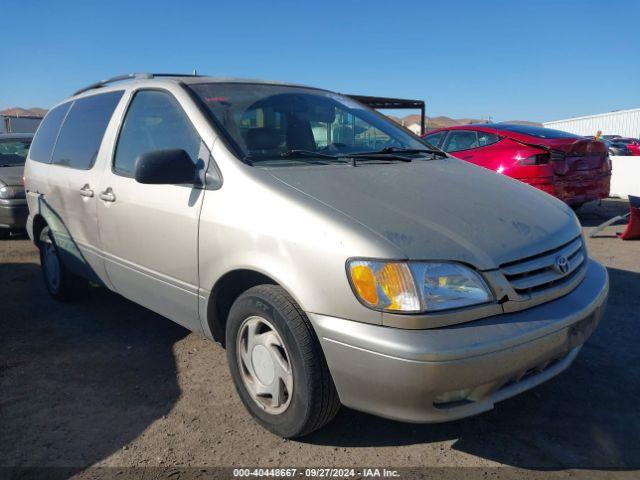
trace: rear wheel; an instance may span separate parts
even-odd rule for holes
[[[11,231],[9,229],[1,228],[0,229],[0,239],[6,239],[10,238]]]
[[[58,249],[54,242],[53,237],[49,227],[45,227],[42,231],[40,236],[39,243],[41,267],[46,288],[53,298],[60,301],[69,301],[81,298],[87,294],[89,285],[87,280],[69,271],[61,260]]]
[[[328,423],[336,414],[340,406],[336,391],[318,341],[309,321],[296,303],[281,287],[273,285],[261,285],[250,289],[241,295],[232,306],[226,326],[227,357],[232,377],[243,404],[260,424],[277,435],[290,438],[306,435]]]

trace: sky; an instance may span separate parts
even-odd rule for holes
[[[640,107],[640,0],[526,1],[459,0],[417,1],[252,0],[60,1],[0,0],[2,39],[0,46],[0,109],[14,106],[49,108],[79,88],[103,78],[130,72],[182,72],[267,79],[307,84],[346,93],[424,99],[429,116],[445,115],[457,118],[491,118],[495,121],[518,120],[542,121]]]

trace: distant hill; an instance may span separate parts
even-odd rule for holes
[[[27,108],[17,107],[8,108],[0,111],[0,115],[19,116],[31,116],[44,117],[48,110],[37,107]]]
[[[426,118],[426,125],[428,130],[443,128],[460,125],[465,125],[475,123],[486,123],[486,120],[470,118],[464,118],[456,119],[446,116],[426,117]],[[412,114],[401,118],[391,115],[389,117],[398,123],[407,126],[413,123],[420,124],[420,115],[416,114]],[[524,125],[541,126],[543,125],[541,123],[522,120],[511,120],[503,123],[508,123]]]

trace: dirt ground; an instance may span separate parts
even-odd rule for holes
[[[611,283],[609,306],[602,323],[569,370],[540,387],[499,404],[494,411],[472,418],[440,425],[412,425],[385,420],[343,408],[334,421],[324,429],[298,441],[285,441],[267,432],[251,420],[233,389],[224,354],[220,347],[151,312],[105,290],[96,288],[88,299],[79,303],[59,304],[49,298],[41,281],[37,252],[25,236],[0,242],[0,467],[57,466],[80,472],[89,466],[239,467],[310,466],[404,467],[501,466],[517,467],[521,472],[572,469],[584,470],[633,469],[640,465],[640,242],[624,242],[614,237],[623,227],[610,227],[596,239],[587,239],[590,254],[608,267]],[[585,207],[578,213],[586,230],[628,207],[624,202],[610,201]]]

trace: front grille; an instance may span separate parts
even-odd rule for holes
[[[513,289],[520,295],[530,295],[540,291],[552,288],[568,282],[578,274],[586,259],[586,254],[581,236],[557,248],[516,261],[503,264],[500,268]],[[566,261],[566,269],[561,269],[558,260],[562,256]]]

